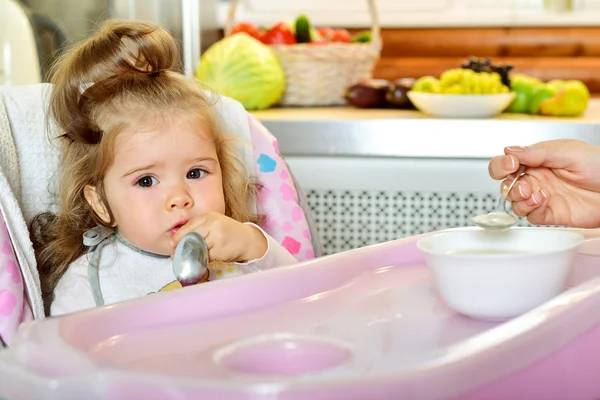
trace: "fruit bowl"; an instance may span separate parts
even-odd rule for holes
[[[495,94],[443,94],[409,91],[407,95],[415,107],[422,112],[433,116],[451,118],[485,118],[492,117],[499,114],[507,108],[511,103],[515,96],[514,92]]]

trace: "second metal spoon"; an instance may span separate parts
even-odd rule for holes
[[[482,228],[490,230],[501,230],[509,228],[517,224],[519,220],[509,213],[506,208],[507,197],[517,182],[525,173],[526,166],[522,165],[517,172],[515,179],[511,183],[507,190],[503,192],[498,200],[495,210],[489,213],[475,216],[476,217],[471,218],[471,222]]]

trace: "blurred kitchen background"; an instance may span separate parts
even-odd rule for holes
[[[394,79],[399,77],[431,74],[438,75],[441,71],[454,67],[470,55],[489,56],[499,63],[507,62],[515,65],[515,70],[544,80],[555,79],[578,79],[587,84],[592,93],[600,92],[600,78],[597,73],[600,69],[600,0],[379,0],[379,14],[383,30],[383,47],[380,60],[374,72],[375,78]],[[211,0],[0,0],[0,10],[9,3],[19,4],[44,18],[31,18],[43,73],[63,39],[76,40],[86,36],[99,21],[111,16],[152,20],[167,28],[187,46],[188,70],[197,62],[201,51],[220,37],[228,6],[227,1]],[[308,13],[314,25],[361,29],[370,26],[364,0],[341,0],[292,2],[276,0],[243,0],[235,17],[236,21],[248,21],[267,26],[281,20],[291,20],[300,13]],[[0,18],[8,18],[8,13],[2,11]],[[12,35],[19,38],[21,33],[15,30]],[[10,81],[10,77],[4,76],[1,80]]]

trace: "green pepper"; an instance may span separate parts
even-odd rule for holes
[[[306,15],[301,15],[297,17],[295,24],[295,29],[296,39],[298,43],[307,43],[311,42],[311,23]]]
[[[352,43],[370,43],[372,39],[371,31],[362,31],[355,34],[352,39]]]

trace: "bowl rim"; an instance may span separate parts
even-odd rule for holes
[[[479,98],[485,97],[489,98],[496,97],[505,97],[516,96],[516,92],[512,90],[506,93],[482,94],[463,94],[441,93],[436,93],[422,92],[411,90],[407,91],[407,95],[426,96],[442,98],[464,98],[468,97]]]
[[[541,228],[532,228],[528,229],[518,229],[513,232],[550,232],[555,235],[561,233],[564,235],[571,236],[575,241],[570,245],[547,251],[533,250],[525,253],[489,254],[476,254],[454,253],[449,253],[434,249],[429,249],[422,246],[426,241],[436,237],[461,234],[468,235],[483,231],[483,229],[464,230],[454,231],[444,231],[430,234],[420,239],[416,242],[416,247],[423,253],[431,255],[442,256],[450,258],[465,258],[469,259],[476,258],[497,259],[532,257],[532,255],[550,255],[572,250],[579,247],[584,242],[585,238],[582,234],[576,232],[572,232],[560,230],[554,231]]]

